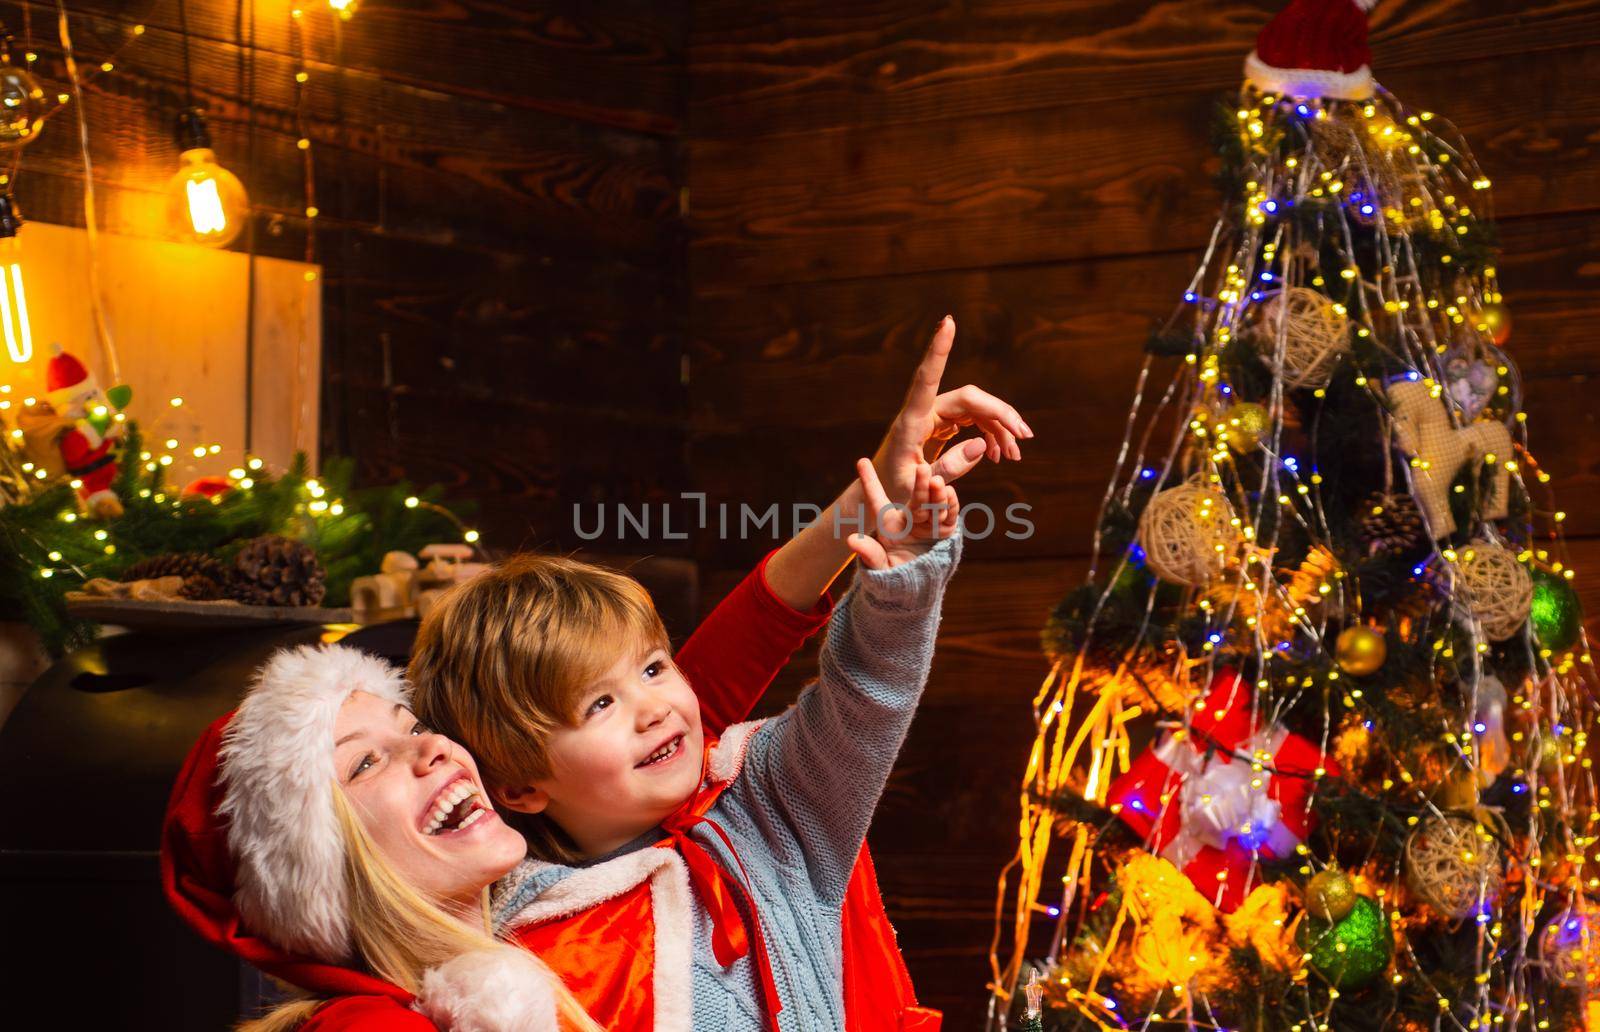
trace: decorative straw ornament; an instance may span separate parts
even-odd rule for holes
[[[1262,305],[1262,317],[1256,329],[1256,342],[1269,366],[1276,366],[1286,386],[1294,388],[1322,388],[1328,385],[1341,358],[1351,350],[1349,318],[1337,311],[1328,297],[1313,288],[1289,287],[1273,295]],[[1277,361],[1280,340],[1282,345],[1282,361]]]
[[[1196,587],[1205,585],[1220,574],[1236,544],[1237,533],[1232,524],[1235,515],[1224,494],[1219,489],[1192,480],[1152,496],[1140,517],[1137,534],[1148,566],[1161,580]]]
[[[1499,845],[1473,818],[1451,815],[1429,817],[1418,826],[1406,843],[1405,852],[1407,886],[1417,897],[1444,916],[1456,920],[1493,910],[1503,885]]]
[[[1480,539],[1461,549],[1457,566],[1457,587],[1464,603],[1481,626],[1486,639],[1497,642],[1508,639],[1520,630],[1529,616],[1533,593],[1532,581],[1526,569],[1511,551],[1493,542]]]

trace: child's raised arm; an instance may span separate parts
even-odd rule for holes
[[[1034,433],[1012,405],[970,384],[939,394],[939,388],[957,331],[952,317],[946,316],[940,323],[914,375],[903,404],[871,461],[890,501],[906,504],[912,489],[910,472],[917,462],[928,461],[947,484],[955,482],[986,455],[993,462],[1022,459],[1018,439],[1030,439]],[[854,480],[817,521],[800,532],[769,558],[767,577],[773,592],[796,610],[813,607],[852,559],[845,532],[837,532],[843,520],[854,520],[865,507],[866,526],[842,525],[872,535],[874,508],[867,505],[860,480]],[[968,439],[941,456],[942,447],[967,426],[975,426],[983,436]]]
[[[874,549],[857,547],[865,563],[833,617],[821,654],[819,677],[792,708],[771,721],[750,739],[745,771],[729,790],[740,794],[755,829],[771,843],[780,862],[804,863],[816,891],[825,899],[842,899],[873,813],[910,724],[930,668],[944,589],[961,556],[962,540],[953,509],[897,538],[893,524],[878,534]],[[916,473],[913,513],[924,505],[955,501],[953,490],[939,483],[924,462]],[[884,497],[869,463],[861,462],[865,494],[881,502]]]

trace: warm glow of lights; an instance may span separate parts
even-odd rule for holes
[[[13,262],[0,267],[0,315],[8,354],[14,363],[25,363],[31,360],[34,352],[26,296],[20,264]]]
[[[189,180],[185,183],[190,223],[196,235],[221,234],[227,229],[227,219],[223,210],[217,184],[214,179]]]

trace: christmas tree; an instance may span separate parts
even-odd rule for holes
[[[1172,318],[1156,332],[1097,526],[1089,578],[1055,609],[1043,635],[1052,670],[1034,701],[1037,736],[1025,773],[1019,853],[1002,877],[990,1028],[1023,1020],[1022,985],[1038,978],[1045,1029],[1183,1028],[1310,1032],[1380,1029],[1582,1029],[1588,1021],[1600,927],[1586,855],[1600,819],[1585,745],[1595,714],[1592,668],[1554,505],[1528,443],[1507,313],[1498,290],[1488,181],[1446,120],[1406,107],[1371,79],[1362,1],[1295,0],[1261,32],[1240,93],[1219,121],[1224,212]],[[1163,360],[1178,368],[1168,388],[1150,387]]]

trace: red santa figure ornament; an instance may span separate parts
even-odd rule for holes
[[[61,433],[56,442],[67,471],[78,483],[79,495],[89,513],[98,518],[109,519],[122,515],[123,507],[113,488],[119,469],[113,448],[123,435],[122,422],[96,420],[96,414],[103,416],[111,410],[111,404],[96,380],[76,357],[66,352],[58,342],[52,346],[53,354],[47,368],[46,398],[58,416],[71,420],[71,427]]]
[[[1120,818],[1143,836],[1150,851],[1172,862],[1223,912],[1235,910],[1254,885],[1258,860],[1281,860],[1291,856],[1312,830],[1311,797],[1319,773],[1338,775],[1338,767],[1307,740],[1278,725],[1257,726],[1250,688],[1234,669],[1222,668],[1214,676],[1207,697],[1195,708],[1188,727],[1169,732],[1109,786],[1108,803]]]
[[[1294,0],[1264,27],[1245,63],[1246,78],[1260,90],[1298,98],[1319,98],[1362,100],[1374,96],[1374,82],[1370,67],[1367,14],[1377,0]]]

